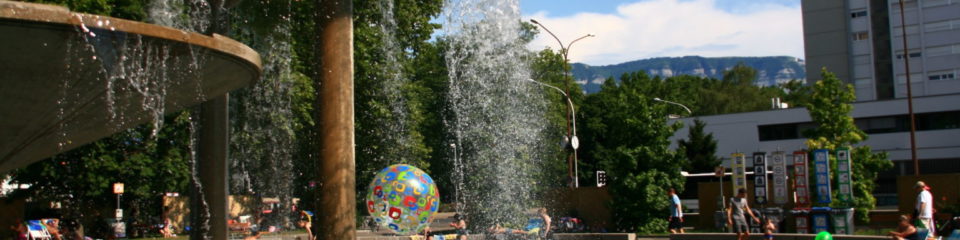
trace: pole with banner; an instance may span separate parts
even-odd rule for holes
[[[853,202],[852,183],[851,175],[852,173],[850,155],[850,149],[847,147],[842,147],[837,149],[837,165],[838,179],[837,177],[839,192],[837,197],[840,202],[847,204],[845,206],[852,206]]]
[[[755,202],[760,205],[766,205],[768,197],[767,191],[766,168],[767,167],[766,160],[766,152],[754,152],[753,154],[754,180],[755,190],[754,192]]]
[[[785,205],[788,201],[787,179],[786,170],[786,162],[785,160],[786,156],[785,152],[781,151],[777,151],[772,154],[771,164],[773,172],[772,176],[773,192],[773,200],[774,204],[781,205]]]
[[[816,180],[817,202],[824,204],[828,204],[832,202],[831,184],[830,179],[829,156],[829,150],[825,149],[814,150],[814,159]]]
[[[715,176],[719,178],[720,180],[720,200],[721,198],[720,204],[720,208],[718,209],[724,209],[726,208],[725,195],[723,189],[723,180],[725,173],[725,169],[723,165],[715,167]]]
[[[732,172],[732,178],[733,186],[732,191],[735,195],[742,189],[746,189],[747,187],[745,163],[746,161],[745,154],[741,153],[733,153],[732,156],[731,168]]]

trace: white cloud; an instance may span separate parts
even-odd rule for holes
[[[747,11],[732,13],[718,8],[713,0],[647,0],[619,6],[616,13],[608,14],[582,13],[564,17],[550,18],[543,11],[524,18],[533,18],[546,26],[565,43],[589,33],[597,36],[582,40],[572,45],[569,57],[572,62],[581,62],[593,65],[614,64],[633,60],[656,57],[670,57],[694,55],[709,57],[732,56],[766,56],[785,55],[803,58],[803,41],[801,11],[799,6],[788,6],[757,3]],[[540,35],[528,47],[533,50],[540,50],[546,47],[557,49],[557,41],[542,30]]]

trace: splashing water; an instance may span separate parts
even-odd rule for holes
[[[297,77],[306,78],[294,74],[291,66],[293,53],[289,2],[271,2],[287,7],[280,16],[264,15],[263,17],[277,20],[274,25],[264,32],[250,32],[240,29],[236,37],[247,40],[248,44],[262,55],[263,73],[260,80],[252,86],[234,91],[231,96],[230,112],[231,118],[231,136],[230,157],[232,161],[230,181],[232,193],[239,195],[250,195],[265,198],[277,198],[285,205],[291,201],[294,187],[294,179],[296,171],[312,171],[312,169],[294,170],[293,157],[295,150],[295,127],[292,100],[294,93],[294,82]],[[274,218],[266,221],[280,225],[290,225],[289,206],[275,209],[279,214],[273,214]],[[236,18],[257,20],[261,13],[250,13],[234,12]]]
[[[455,172],[453,182],[457,184],[456,197],[458,212],[465,212],[477,228],[491,226],[495,223],[525,223],[523,212],[539,204],[533,196],[533,186],[537,185],[536,172],[541,162],[543,143],[538,139],[543,139],[546,121],[543,117],[544,101],[537,88],[526,81],[530,74],[529,66],[523,59],[527,53],[520,38],[521,31],[519,7],[517,0],[453,0],[444,5],[445,24],[443,30],[451,47],[445,55],[451,83],[447,98],[454,111],[453,130],[453,142],[457,151],[454,160]]]

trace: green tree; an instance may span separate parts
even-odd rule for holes
[[[667,225],[666,218],[668,206],[667,187],[674,187],[681,191],[685,180],[680,174],[681,154],[669,149],[670,142],[669,138],[682,124],[678,122],[667,124],[667,106],[653,101],[653,96],[645,94],[654,86],[649,76],[642,72],[624,74],[619,87],[611,78],[605,82],[600,92],[588,96],[583,107],[583,114],[590,117],[584,119],[584,142],[592,145],[583,155],[598,160],[599,168],[608,172],[610,191],[612,196],[611,209],[617,209],[613,214],[618,231],[624,231],[644,233],[665,232]]]
[[[694,125],[690,128],[687,140],[678,140],[679,150],[685,153],[687,162],[683,165],[685,170],[698,173],[707,172],[712,172],[716,166],[720,165],[721,161],[716,155],[716,150],[717,142],[713,137],[712,133],[706,134],[704,132],[705,122],[695,118]]]
[[[704,95],[704,101],[699,102],[700,106],[696,107],[699,115],[709,115],[733,113],[765,110],[770,109],[770,99],[782,95],[781,90],[776,87],[759,87],[754,85],[754,82],[757,78],[756,70],[741,63],[731,69],[725,72],[723,78],[720,82],[707,85],[700,94]]]
[[[784,93],[782,97],[782,101],[789,104],[793,106],[804,106],[810,103],[810,98],[812,94],[812,87],[804,82],[799,80],[793,80],[781,84],[780,87]]]
[[[833,150],[839,147],[850,147],[867,139],[867,135],[856,126],[850,114],[853,109],[852,103],[856,98],[852,85],[843,83],[835,75],[824,68],[821,72],[821,80],[816,82],[811,91],[810,102],[804,105],[809,112],[812,120],[818,127],[807,131],[803,134],[809,139],[805,142],[808,149],[829,149]],[[854,207],[859,221],[869,222],[869,210],[875,208],[876,200],[872,194],[876,186],[876,174],[892,167],[892,162],[887,159],[887,152],[873,153],[869,146],[860,146],[851,148],[852,181],[854,196]],[[834,154],[830,158],[832,169],[836,166]],[[839,207],[843,203],[833,202],[832,206]]]
[[[121,182],[125,184],[125,189],[122,207],[129,210],[140,209],[128,212],[128,216],[146,222],[151,216],[160,216],[160,209],[140,206],[160,206],[160,197],[167,192],[185,192],[189,178],[189,169],[190,149],[184,143],[189,142],[189,131],[181,131],[189,126],[190,111],[183,111],[166,118],[166,122],[155,138],[150,137],[153,125],[147,124],[120,132],[114,135],[57,155],[16,170],[12,174],[14,182],[32,185],[29,189],[15,192],[13,198],[28,197],[40,202],[47,201],[62,202],[65,217],[76,218],[91,213],[91,209],[111,209],[115,207],[114,195],[111,190],[112,183]]]

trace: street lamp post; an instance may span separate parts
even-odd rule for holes
[[[568,160],[568,170],[572,164],[573,172],[568,171],[573,179],[574,188],[578,188],[579,184],[577,156],[577,150],[578,140],[575,133],[575,121],[574,110],[570,96],[570,81],[566,81],[566,91],[562,90],[556,87],[537,82],[538,83],[561,91],[566,98],[570,107],[567,116],[568,127],[567,132],[567,136],[573,149],[573,153]],[[530,19],[531,22],[539,26],[547,32],[557,41],[561,48],[560,51],[564,59],[564,77],[570,77],[569,68],[569,62],[568,55],[570,47],[577,41],[590,37],[595,37],[595,35],[587,34],[571,41],[565,46],[561,40],[547,28],[539,22],[534,19]]]
[[[569,142],[574,151],[572,156],[574,160],[573,165],[574,187],[579,187],[578,178],[578,164],[576,160],[576,151],[579,146],[579,141],[576,134],[576,130],[575,109],[573,105],[572,101],[569,95],[565,92],[559,88],[551,85],[536,81],[532,79],[527,79],[530,81],[543,86],[559,91],[565,98],[568,104],[569,108],[572,118],[568,118],[572,126],[572,132],[567,133],[573,135],[567,138]]]
[[[676,105],[681,107],[688,112],[689,115],[692,115],[692,111],[687,107],[684,105],[679,103],[661,99],[657,97],[656,96],[653,100],[670,104]]]

